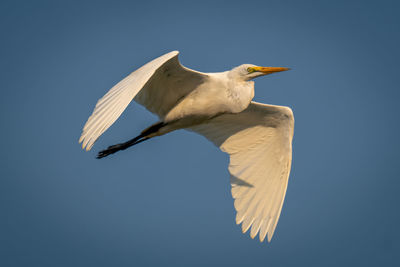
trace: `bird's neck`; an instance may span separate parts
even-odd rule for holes
[[[233,112],[235,113],[240,112],[247,108],[254,96],[254,82],[252,81],[246,81],[230,80],[230,83],[227,88],[228,90],[228,98],[231,99],[232,103],[234,104],[234,108]]]

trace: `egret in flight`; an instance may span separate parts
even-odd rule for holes
[[[90,150],[95,142],[118,118],[133,99],[158,116],[159,121],[141,132],[138,136],[124,143],[113,145],[97,154],[99,159],[154,137],[163,135],[179,129],[184,129],[195,132],[205,137],[230,156],[229,170],[231,177],[232,194],[236,211],[236,224],[242,223],[243,234],[250,229],[250,235],[253,239],[258,233],[261,243],[268,234],[268,242],[272,238],[280,215],[285,196],[291,167],[294,120],[292,110],[288,107],[263,104],[252,101],[254,94],[254,78],[268,74],[289,70],[283,67],[262,67],[249,64],[240,65],[228,71],[217,73],[203,73],[182,66],[178,60],[179,51],[173,51],[155,59],[136,70],[113,87],[98,101],[92,114],[85,124],[79,141],[84,149]]]

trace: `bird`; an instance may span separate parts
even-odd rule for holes
[[[254,97],[254,78],[270,74],[290,70],[284,67],[262,67],[250,64],[243,64],[228,71],[211,73],[200,72],[183,66],[178,59],[179,51],[171,51],[149,62],[133,72],[110,89],[96,104],[93,112],[84,126],[79,140],[83,149],[90,150],[95,142],[118,118],[132,100],[142,105],[148,110],[158,116],[159,121],[144,130],[137,136],[129,141],[111,146],[99,152],[96,158],[102,158],[147,140],[176,130],[183,129],[200,134],[229,155],[230,160],[228,169],[230,174],[231,191],[236,212],[236,223],[241,225],[243,234],[250,229],[250,237],[254,239],[258,235],[261,243],[267,237],[269,243],[274,234],[281,212],[287,188],[292,160],[292,141],[294,129],[294,116],[290,107],[265,104],[252,101]]]

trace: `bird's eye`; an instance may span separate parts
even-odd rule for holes
[[[247,70],[248,73],[250,73],[254,72],[254,69],[250,67],[248,67]]]

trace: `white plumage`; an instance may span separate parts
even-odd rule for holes
[[[259,232],[259,238],[262,242],[268,233],[268,242],[272,238],[282,209],[290,172],[292,153],[292,142],[294,122],[293,114],[290,108],[263,104],[251,101],[254,96],[254,82],[250,79],[267,74],[287,70],[287,68],[261,67],[245,64],[228,71],[219,73],[203,73],[188,69],[178,62],[178,51],[173,51],[146,64],[121,81],[96,103],[96,107],[86,123],[79,141],[86,150],[90,150],[97,138],[113,124],[133,99],[144,106],[160,118],[160,122],[143,131],[139,136],[125,143],[112,146],[99,153],[99,158],[106,156],[153,137],[165,134],[176,129],[186,129],[203,135],[222,150],[230,155],[229,171],[231,175],[232,194],[237,215],[236,222],[242,225],[243,233],[251,228],[250,235],[253,239]]]

